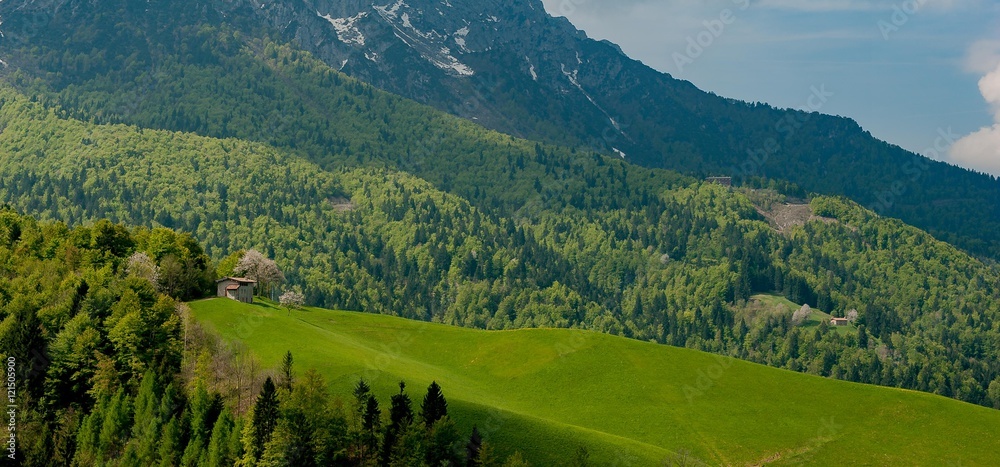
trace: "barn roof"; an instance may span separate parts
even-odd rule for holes
[[[254,284],[257,282],[251,279],[243,278],[225,277],[220,279],[216,281],[217,283],[231,280],[242,284]]]

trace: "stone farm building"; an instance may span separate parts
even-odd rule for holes
[[[847,326],[851,323],[850,322],[848,318],[832,318],[829,323],[833,326]]]
[[[732,187],[732,177],[718,176],[720,177],[710,177],[706,178],[706,182],[721,185],[727,187]]]
[[[216,281],[217,283],[217,296],[224,297],[246,303],[252,303],[253,299],[254,289],[256,281],[244,278],[225,277]]]

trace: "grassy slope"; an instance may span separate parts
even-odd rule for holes
[[[779,306],[783,307],[784,311],[790,316],[803,305],[797,304],[780,295],[768,294],[757,294],[752,296],[752,299],[759,301],[766,308],[772,310],[777,310]],[[823,321],[829,322],[832,317],[830,314],[816,308],[812,308],[812,312],[802,326],[805,328],[815,328],[820,326]],[[834,330],[842,335],[851,334],[856,334],[859,329],[852,325],[840,327],[833,327]]]
[[[517,445],[536,464],[551,465],[586,442],[597,464],[647,465],[684,451],[710,464],[745,464],[765,461],[868,465],[992,464],[1000,461],[1000,412],[928,394],[855,384],[784,371],[687,350],[576,330],[528,330],[489,332],[405,320],[386,316],[312,309],[290,313],[266,304],[247,305],[215,298],[191,304],[197,318],[229,339],[243,339],[268,367],[276,367],[285,350],[292,350],[299,370],[314,366],[330,379],[335,391],[345,396],[358,376],[370,378],[385,400],[399,379],[405,379],[415,400],[432,378],[441,384],[460,423],[467,432],[472,419],[486,428],[487,438],[503,446]]]

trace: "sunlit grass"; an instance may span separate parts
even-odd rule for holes
[[[332,390],[346,399],[355,380],[363,376],[371,381],[385,403],[399,380],[406,380],[411,397],[418,400],[431,380],[439,381],[464,432],[477,423],[504,452],[520,449],[535,465],[554,465],[573,454],[580,445],[586,445],[596,465],[652,465],[683,451],[710,464],[740,464],[798,462],[845,465],[936,465],[961,462],[965,465],[986,465],[1000,461],[1000,412],[928,394],[837,381],[714,356],[709,354],[578,330],[526,330],[490,332],[418,322],[378,315],[311,309],[289,312],[270,304],[246,305],[223,298],[192,303],[196,318],[228,339],[242,339],[268,367],[277,367],[286,349],[294,354],[297,369],[316,368],[330,379]]]

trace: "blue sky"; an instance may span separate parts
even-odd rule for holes
[[[721,95],[749,101],[763,101],[779,107],[803,108],[815,85],[835,94],[819,111],[853,118],[877,137],[913,151],[975,169],[1000,174],[1000,0],[542,0],[552,15],[565,16],[592,38],[612,40],[628,54],[654,68]],[[979,132],[952,145],[950,139]],[[942,134],[953,135],[942,144]]]

